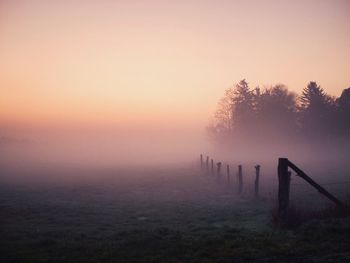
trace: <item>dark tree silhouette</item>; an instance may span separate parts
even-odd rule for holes
[[[312,81],[304,88],[300,97],[300,121],[302,132],[302,134],[308,138],[323,139],[327,136],[332,135],[333,125],[332,115],[334,115],[335,105],[334,99],[327,95],[321,87],[317,83]]]
[[[263,132],[273,136],[274,138],[279,137],[278,135],[283,133],[285,135],[292,136],[296,133],[297,129],[297,118],[296,95],[288,90],[284,85],[279,84],[266,89],[262,92],[257,92],[256,99],[256,125],[259,129],[259,133]],[[276,129],[276,124],[278,124],[278,129]]]
[[[234,92],[233,88],[228,88],[225,92],[223,97],[219,100],[216,111],[214,115],[214,118],[207,128],[209,135],[213,138],[218,141],[224,141],[229,139],[231,133],[233,128],[232,103],[232,99],[234,95]]]
[[[245,79],[243,79],[237,84],[236,84],[233,92],[231,114],[232,118],[232,122],[233,128],[235,133],[239,133],[250,134],[253,122],[255,118],[254,105],[255,97],[253,91],[251,91]]]
[[[244,79],[231,88],[225,91],[224,97],[219,101],[217,110],[214,116],[214,120],[208,128],[211,135],[219,141],[226,143],[230,142],[234,144],[255,145],[263,141],[267,143],[273,141],[277,143],[285,137],[293,137],[297,130],[296,125],[296,95],[288,91],[285,86],[280,84],[270,88],[266,88],[261,92],[259,86],[253,90],[249,88],[248,82]]]
[[[248,82],[244,79],[231,88],[225,91],[224,97],[219,101],[217,110],[214,116],[214,120],[208,129],[211,135],[217,140],[223,142],[227,145],[242,145],[245,147],[253,145],[255,149],[260,146],[263,148],[272,143],[276,145],[287,142],[294,142],[298,141],[302,145],[325,142],[325,145],[330,142],[334,142],[339,139],[350,139],[350,88],[344,90],[339,98],[336,99],[330,96],[314,81],[308,83],[299,96],[292,92],[288,91],[287,87],[282,84],[262,89],[258,87],[253,90],[249,88]],[[344,147],[348,144],[345,142]]]
[[[336,125],[338,133],[339,136],[347,138],[350,136],[350,88],[346,88],[348,89],[344,89],[340,97],[336,100],[337,112],[336,120],[337,124]]]
[[[219,139],[230,137],[234,134],[250,132],[248,128],[252,121],[254,117],[254,96],[253,92],[249,88],[248,83],[243,79],[237,84],[232,88],[226,90],[224,95],[219,101],[217,110],[214,116],[214,121],[209,125],[208,129],[211,135]]]

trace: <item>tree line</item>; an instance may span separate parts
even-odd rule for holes
[[[286,86],[282,84],[278,84],[267,88],[250,88],[247,81],[244,79],[232,87],[226,90],[223,97],[220,100],[212,121],[207,128],[210,136],[217,141],[225,143],[242,143],[249,141],[258,144],[263,144],[280,143],[286,140],[290,142],[296,141],[321,142],[337,140],[346,140],[350,138],[350,88],[344,89],[339,97],[334,97],[327,94],[323,88],[314,81],[309,82],[300,95],[288,90]]]

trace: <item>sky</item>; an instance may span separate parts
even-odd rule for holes
[[[310,80],[316,80],[330,95],[339,96],[343,88],[350,87],[350,1],[342,0],[258,0],[254,1],[234,0],[186,0],[171,1],[161,0],[82,1],[24,0],[0,0],[0,133],[25,134],[35,130],[68,132],[72,130],[107,131],[120,130],[125,135],[130,133],[139,134],[145,131],[188,134],[192,132],[193,137],[203,132],[215,109],[218,100],[225,90],[243,78],[247,79],[251,86],[283,83],[298,93]]]

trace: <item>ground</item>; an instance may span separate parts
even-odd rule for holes
[[[90,171],[88,176],[75,176],[73,172],[67,173],[63,170],[55,171],[56,175],[65,174],[65,180],[58,180],[59,175],[43,179],[37,170],[37,179],[28,180],[28,175],[35,171],[27,172],[27,181],[11,175],[11,171],[2,171],[10,176],[1,179],[0,198],[1,227],[0,232],[0,262],[192,262],[350,262],[350,221],[349,217],[312,220],[291,229],[276,228],[272,222],[272,212],[275,202],[275,194],[274,189],[257,200],[247,191],[242,197],[237,194],[235,185],[228,186],[225,179],[201,173],[196,169],[186,167],[180,168],[145,169],[132,171]]]

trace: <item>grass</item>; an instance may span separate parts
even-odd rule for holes
[[[139,172],[135,175],[116,172],[116,177],[107,178],[101,177],[84,181],[29,184],[2,182],[0,190],[0,205],[1,219],[0,262],[198,262],[346,262],[350,260],[350,217],[329,217],[309,218],[291,229],[275,228],[271,220],[271,212],[274,202],[265,199],[255,200],[247,195],[243,198],[237,197],[234,187],[228,187],[207,176],[203,176],[190,169],[173,170]]]
[[[278,214],[278,209],[276,205],[271,211],[271,218],[273,226],[277,227],[282,228],[290,229],[295,228],[309,221],[316,220],[322,220],[334,218],[344,218],[350,216],[350,209],[348,204],[346,202],[344,207],[340,207],[333,205],[327,206],[326,208],[322,208],[314,209],[310,207],[308,208],[300,207],[298,205],[291,203],[288,210],[282,217]]]

